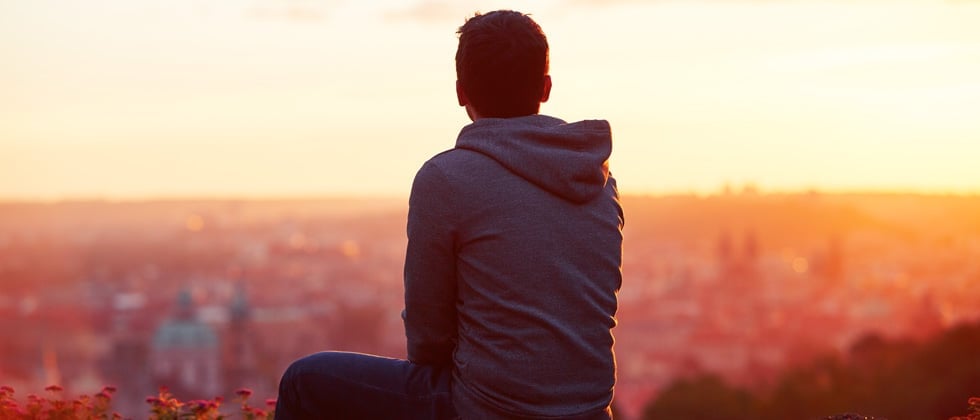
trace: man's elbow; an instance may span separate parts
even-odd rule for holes
[[[452,355],[454,347],[452,343],[447,344],[409,345],[408,354],[408,360],[413,363],[422,365],[441,366],[447,366],[452,364]]]

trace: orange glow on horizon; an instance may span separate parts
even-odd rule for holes
[[[205,226],[204,220],[201,216],[196,214],[192,214],[187,217],[185,222],[185,226],[188,231],[193,232],[199,232],[203,230]]]

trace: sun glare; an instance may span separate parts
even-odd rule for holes
[[[0,113],[9,117],[0,127],[0,199],[143,198],[166,196],[408,195],[408,183],[422,161],[452,146],[458,130],[469,121],[453,97],[455,28],[470,10],[461,5],[440,11],[368,2],[339,4],[301,13],[268,4],[256,7],[176,1],[163,8],[150,3],[111,0],[94,7],[54,2],[2,2],[0,50],[13,66],[0,66]],[[878,190],[980,194],[980,146],[974,141],[980,129],[980,82],[980,2],[831,2],[806,0],[797,2],[541,2],[530,11],[549,33],[554,91],[542,111],[569,120],[604,118],[612,123],[615,147],[611,165],[624,193],[712,192],[726,182],[755,182],[765,190]],[[357,186],[338,174],[358,174]]]
[[[791,266],[794,272],[799,274],[803,274],[807,272],[809,268],[809,264],[807,259],[800,257],[798,257],[793,259]]]
[[[199,232],[203,230],[205,226],[204,218],[199,215],[195,214],[191,214],[186,218],[185,223],[185,227],[188,231],[193,232]]]

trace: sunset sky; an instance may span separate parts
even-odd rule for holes
[[[555,0],[519,3],[488,1],[222,0],[0,0],[0,199],[37,199],[339,195],[407,195],[415,171],[432,155],[451,147],[460,128],[469,122],[454,97],[456,29],[471,13],[511,7],[532,14],[549,36],[554,90],[541,112],[568,120],[603,118],[611,121],[614,138],[613,171],[624,193],[711,193],[725,184],[755,183],[764,191],[816,189],[980,193],[980,1],[871,0],[847,1],[783,0],[626,1]]]

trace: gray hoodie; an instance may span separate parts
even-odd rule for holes
[[[453,368],[453,402],[462,418],[608,418],[615,377],[612,328],[616,325],[617,295],[622,280],[621,265],[623,214],[614,180],[607,171],[612,139],[608,123],[597,119],[569,124],[548,116],[534,115],[510,119],[483,118],[461,129],[455,148],[431,158],[418,172],[411,192],[405,272],[405,322],[409,360],[415,363],[445,366]]]

